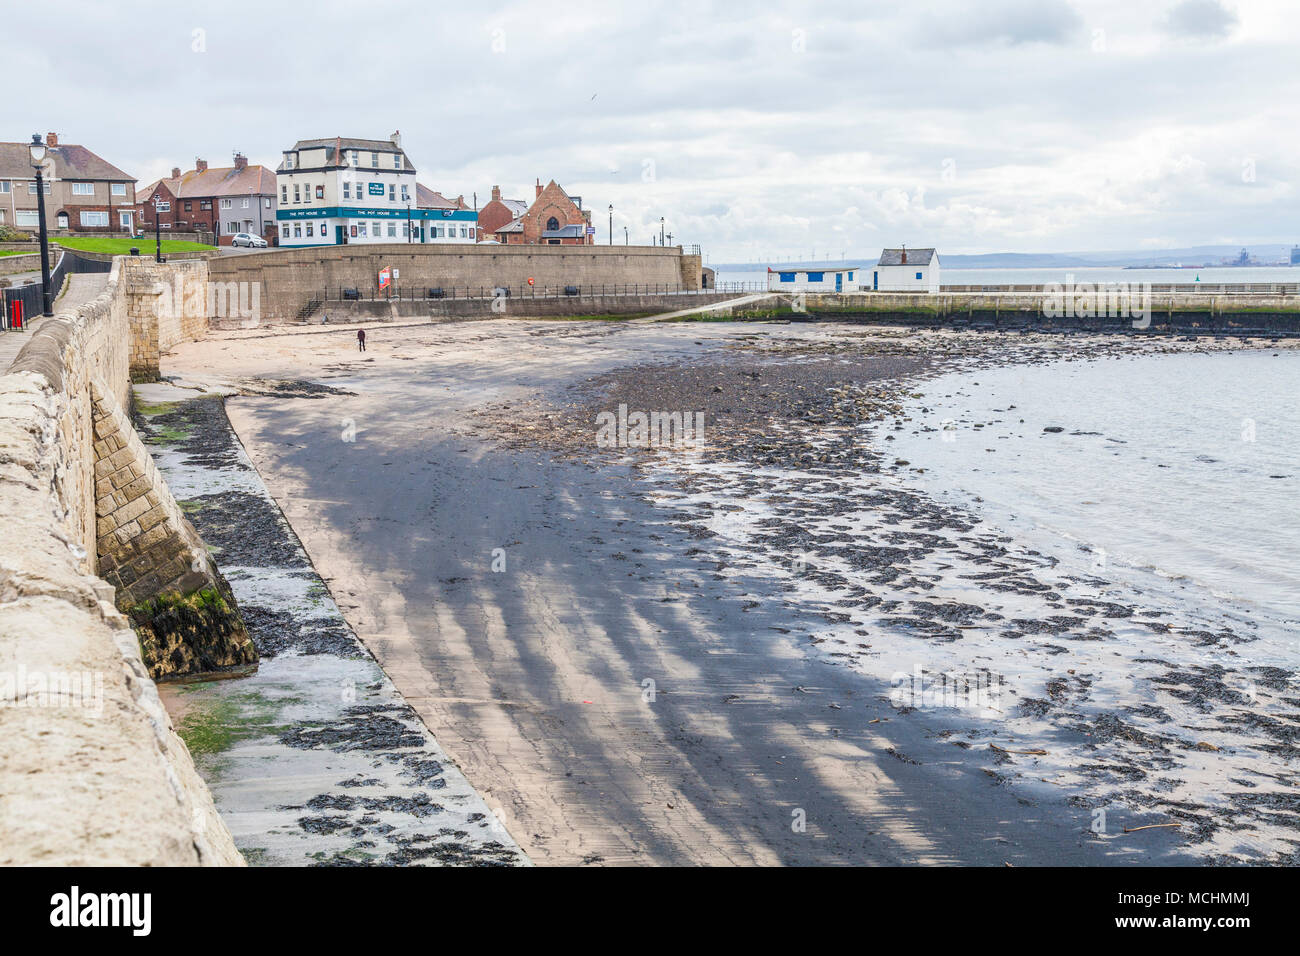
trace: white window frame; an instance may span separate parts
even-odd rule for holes
[[[228,198],[224,198],[220,200],[220,208],[224,210],[232,208],[232,199]]]
[[[71,194],[75,196],[94,196],[94,184],[89,182],[71,182]]]
[[[124,183],[111,183],[111,196],[121,196],[123,197],[127,195],[126,184]]]
[[[250,208],[250,198],[242,198],[242,208],[246,209]]]
[[[82,210],[79,217],[81,226],[89,228],[107,228],[109,225],[109,216],[108,211]]]

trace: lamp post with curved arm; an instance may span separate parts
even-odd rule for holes
[[[46,215],[44,195],[43,167],[48,154],[48,149],[42,142],[39,134],[33,134],[29,150],[30,162],[35,171],[38,203],[39,238],[41,255],[42,291],[43,316],[52,316],[52,295]]]

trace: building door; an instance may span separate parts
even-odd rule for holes
[[[120,212],[119,216],[120,228],[129,233],[133,233],[133,214],[130,212]]]
[[[878,291],[878,270],[873,273],[873,291]]]
[[[346,242],[344,226],[340,225],[335,225],[335,244],[340,245],[345,244]]]
[[[65,213],[59,213],[57,217],[57,228],[63,229],[67,229],[69,225],[69,216]]]
[[[835,289],[838,294],[843,291],[843,273],[836,273]]]

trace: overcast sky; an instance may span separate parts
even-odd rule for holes
[[[712,261],[876,253],[882,245],[936,246],[947,253],[1072,251],[1300,240],[1300,126],[1300,18],[1286,0],[983,0],[979,2],[659,3],[334,2],[63,2],[55,8],[33,3],[6,7],[4,140],[54,130],[67,142],[85,145],[146,183],[199,157],[225,165],[236,148],[272,169],[295,140],[335,135],[382,138],[398,129],[421,182],[450,195],[484,198],[495,183],[510,197],[532,199],[534,178],[555,179],[592,209],[602,243],[613,203],[616,240],[646,243],[663,215],[675,241],[701,244]]]

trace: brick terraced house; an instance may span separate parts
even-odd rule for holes
[[[57,133],[48,133],[45,141],[48,148],[45,173],[46,228],[53,234],[107,234],[133,231],[137,224],[136,179],[83,146],[60,144]],[[27,142],[1,142],[0,147],[0,224],[32,232],[39,228],[35,173],[31,166]]]
[[[261,237],[273,244],[277,234],[276,221],[277,202],[275,173],[262,165],[249,165],[246,157],[236,152],[232,167],[210,168],[206,161],[197,158],[194,169],[184,173],[176,166],[171,176],[152,183],[140,191],[142,225],[146,232],[154,230],[154,200],[156,195],[161,231],[198,232],[213,234],[220,245],[230,245],[234,234],[245,233]]]

